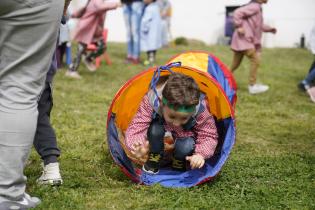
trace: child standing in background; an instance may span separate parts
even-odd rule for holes
[[[104,49],[103,34],[106,11],[115,9],[121,4],[117,2],[110,2],[106,0],[88,0],[86,6],[73,14],[72,17],[76,18],[80,18],[75,33],[74,38],[78,43],[77,54],[65,75],[73,78],[80,79],[81,77],[78,73],[78,69],[82,56],[85,52],[88,44],[97,43],[97,46],[103,47],[103,49],[99,50],[97,55],[94,53],[84,56],[84,62],[90,71],[95,71],[96,69],[95,64],[94,66],[93,61],[97,56],[102,54]]]
[[[141,21],[140,36],[140,50],[147,53],[147,60],[144,61],[144,65],[152,65],[155,63],[156,51],[160,48],[162,47],[162,41],[161,37],[162,33],[162,22],[160,14],[160,9],[156,1],[157,0],[145,0],[143,1],[145,5],[143,16]]]
[[[172,9],[171,4],[169,0],[157,0],[157,2],[160,8],[160,12],[162,21],[162,45],[163,47],[168,46],[169,42],[171,39],[172,38],[170,28],[171,23],[171,19]]]
[[[248,88],[250,94],[258,94],[266,91],[270,88],[266,85],[258,84],[256,83],[257,71],[260,64],[261,44],[262,33],[267,32],[276,33],[276,29],[263,24],[262,6],[260,5],[267,3],[269,0],[253,0],[246,5],[239,8],[234,11],[234,15],[233,17],[235,29],[232,37],[231,48],[233,51],[234,55],[231,67],[231,71],[234,72],[238,68],[242,61],[244,55],[249,58],[251,64],[250,69],[249,85]]]

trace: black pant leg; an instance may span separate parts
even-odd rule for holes
[[[50,122],[50,115],[53,105],[53,101],[51,88],[50,83],[46,82],[44,90],[42,94],[38,103],[38,112],[39,112],[36,132],[35,134],[34,143],[33,143],[36,150],[43,160],[48,157],[50,156],[54,156],[59,157],[60,155],[60,151],[57,145],[57,141],[56,137],[55,132]]]

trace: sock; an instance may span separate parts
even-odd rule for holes
[[[43,158],[44,164],[45,166],[51,163],[55,163],[58,162],[57,156],[53,155],[48,155],[50,156],[47,156]]]

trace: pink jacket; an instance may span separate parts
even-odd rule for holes
[[[85,10],[85,11],[81,18],[80,15],[81,11],[82,13],[82,9],[76,12],[71,16],[75,18],[78,17],[80,18],[73,39],[79,42],[83,43],[88,44],[92,43],[93,40],[97,40],[101,38],[102,38],[103,27],[105,19],[106,11],[110,10],[115,9],[118,7],[118,3],[114,2],[109,2],[102,0],[90,0]]]
[[[232,38],[231,49],[235,51],[241,51],[251,49],[255,49],[260,51],[261,47],[262,32],[270,32],[272,28],[268,26],[263,24],[262,5],[256,2],[252,2],[235,10],[233,19],[235,28]],[[244,28],[245,34],[239,34],[237,30],[240,27]]]

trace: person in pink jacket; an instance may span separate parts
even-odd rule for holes
[[[233,19],[235,30],[232,37],[231,48],[234,53],[233,59],[231,67],[231,71],[234,72],[240,65],[244,55],[249,59],[251,64],[250,69],[249,84],[248,88],[250,94],[256,94],[264,92],[270,88],[266,85],[256,83],[257,71],[260,64],[261,44],[262,33],[267,32],[276,33],[276,29],[272,27],[268,26],[263,23],[262,7],[261,5],[268,2],[268,0],[252,0],[247,4],[239,8],[234,11]]]
[[[80,79],[81,77],[77,72],[81,59],[82,55],[85,54],[84,61],[90,71],[94,71],[95,67],[93,64],[93,59],[104,52],[99,52],[97,55],[92,53],[86,55],[85,52],[88,44],[95,43],[99,46],[99,49],[104,50],[105,46],[102,35],[103,31],[103,27],[105,19],[106,11],[116,9],[121,4],[117,2],[110,2],[106,0],[88,0],[86,6],[82,8],[75,12],[70,16],[73,18],[80,18],[73,39],[78,42],[77,54],[65,75],[73,78]]]

